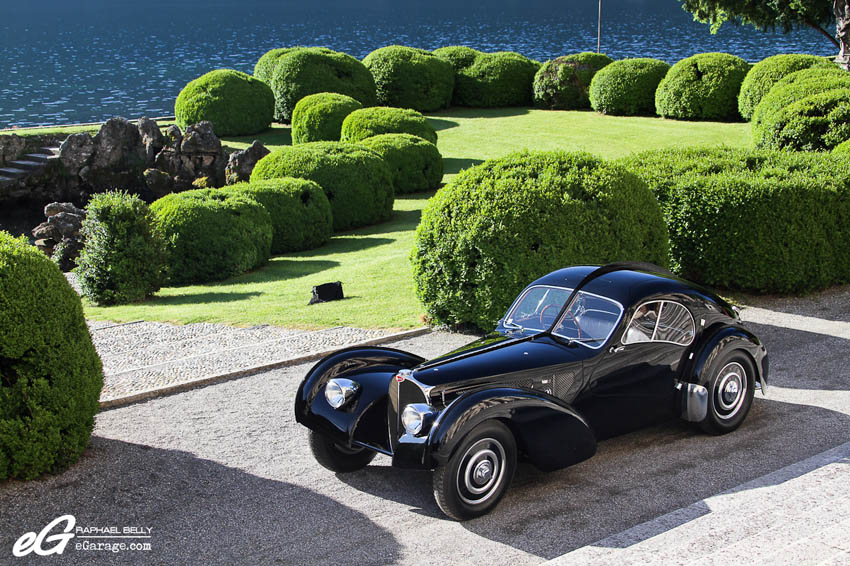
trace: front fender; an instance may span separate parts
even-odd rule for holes
[[[537,392],[516,388],[499,387],[466,393],[457,398],[439,415],[429,434],[428,441],[430,456],[434,464],[443,464],[448,461],[459,442],[477,425],[489,419],[498,419],[508,426],[515,436],[519,450],[539,469],[547,471],[563,468],[587,459],[595,453],[597,444],[595,435],[583,417],[570,406],[556,398]]]
[[[381,347],[356,347],[338,351],[317,362],[305,376],[298,388],[295,401],[295,416],[298,423],[347,445],[351,445],[352,441],[359,441],[385,451],[389,450],[386,417],[386,400],[390,382],[399,369],[408,369],[423,362],[424,358],[399,350]],[[340,409],[333,409],[327,402],[324,395],[324,387],[329,379],[342,377],[359,382],[361,388],[356,397]]]

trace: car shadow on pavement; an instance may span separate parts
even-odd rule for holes
[[[63,564],[135,563],[154,564],[307,564],[328,563],[387,564],[400,556],[399,546],[392,534],[378,526],[365,515],[316,492],[289,483],[267,479],[181,451],[161,449],[94,436],[82,459],[65,473],[30,482],[11,481],[0,484],[0,564],[12,559],[11,549],[17,538],[30,530],[37,533],[55,518],[69,513],[76,518],[76,527],[130,527],[151,528],[151,551],[127,550],[117,555],[111,552],[75,549],[75,543],[100,542],[74,537],[59,560]],[[364,554],[360,540],[381,540],[381,555]],[[304,545],[306,539],[315,543]]]

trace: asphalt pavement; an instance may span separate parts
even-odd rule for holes
[[[823,300],[763,302],[744,316],[769,349],[771,364],[769,397],[757,394],[751,413],[738,431],[721,437],[707,436],[685,423],[673,421],[601,443],[597,455],[582,464],[552,474],[521,466],[506,497],[492,514],[462,524],[445,519],[433,500],[430,474],[393,469],[382,455],[363,471],[337,476],[315,463],[307,446],[305,430],[294,422],[292,407],[296,387],[310,364],[285,368],[100,413],[90,446],[78,463],[63,474],[35,481],[0,483],[0,564],[362,564],[539,564],[715,496],[743,486],[850,441],[850,291],[846,287]],[[113,527],[136,538],[124,541],[150,543],[150,550],[92,550],[92,529],[78,534],[60,556],[12,558],[10,548],[27,531],[39,532],[51,519],[72,514],[78,527]],[[429,357],[472,340],[470,336],[434,333],[393,345]]]

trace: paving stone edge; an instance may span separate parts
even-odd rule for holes
[[[266,371],[299,364],[320,359],[342,348],[358,347],[378,345],[420,336],[432,332],[431,328],[425,327],[401,332],[323,351],[311,353],[296,357],[263,364],[181,383],[149,389],[124,396],[105,400],[99,402],[99,407],[101,411],[125,406],[187,391],[193,389],[199,388],[252,375]]]

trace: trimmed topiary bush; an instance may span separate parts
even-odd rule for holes
[[[623,160],[623,164],[646,181],[661,198],[670,235],[670,246],[673,269],[684,277],[714,286],[754,292],[797,293],[850,281],[850,249],[847,245],[850,229],[846,220],[850,215],[850,157],[819,153],[743,150],[739,148],[708,148],[701,149],[650,151]]]
[[[812,151],[829,150],[850,138],[850,88],[842,88],[811,95],[790,104],[778,112],[773,113],[761,122],[757,142],[758,147],[804,151]]]
[[[451,102],[454,85],[454,68],[446,61],[425,50],[396,45],[376,49],[363,59],[363,63],[372,74],[376,84],[378,105],[413,109],[422,112],[429,112],[448,107]]]
[[[166,254],[164,242],[160,234],[153,229],[153,216],[148,207],[139,197],[123,192],[118,191],[94,194],[87,207],[87,216],[83,222],[82,233],[85,244],[77,262],[76,272],[81,287],[82,295],[94,303],[103,305],[122,304],[142,300],[159,290],[165,278]]]
[[[805,54],[779,54],[767,58],[754,65],[747,74],[741,86],[738,98],[738,106],[741,116],[747,121],[751,119],[756,107],[762,98],[779,80],[793,72],[814,67],[835,67],[834,63],[829,62],[826,58]]]
[[[263,82],[239,71],[227,69],[219,69],[208,73],[188,83],[179,94],[175,103],[175,115],[177,124],[182,128],[205,120],[210,121],[217,136],[240,135],[250,135],[267,129],[272,121],[274,113],[274,96],[270,88]]]
[[[840,69],[824,68],[817,67],[795,72],[782,79],[764,96],[754,112],[751,122],[752,138],[757,147],[768,147],[771,143],[772,129],[777,119],[777,115],[790,105],[812,95],[823,93],[833,90],[850,88],[850,74]]]
[[[740,120],[737,99],[743,79],[749,71],[749,64],[739,57],[726,53],[703,53],[686,58],[673,65],[659,85],[655,97],[656,111],[660,116],[688,120]]]
[[[0,481],[10,478],[32,479],[47,473],[57,473],[75,462],[88,444],[103,382],[101,363],[93,345],[84,317],[80,300],[56,265],[23,238],[17,239],[5,232],[0,232],[0,375]]]
[[[535,74],[533,82],[533,94],[535,106],[547,109],[558,110],[566,110],[590,108],[590,101],[588,95],[588,90],[594,76],[597,72],[614,61],[606,55],[588,52],[582,52],[561,57],[545,62]]]
[[[415,247],[411,254],[417,294],[435,323],[470,324],[482,329],[492,328],[519,291],[532,280],[552,270],[573,264],[602,263],[618,260],[643,260],[665,265],[667,257],[667,236],[660,208],[646,184],[620,166],[584,153],[550,152],[523,152],[488,161],[461,172],[428,202],[415,236]]]
[[[352,97],[365,106],[376,105],[376,93],[374,80],[371,74],[359,60],[347,54],[324,48],[296,48],[279,56],[272,73],[271,85],[275,98],[275,119],[286,122],[291,120],[293,109],[299,100],[311,94],[330,92],[342,94]]]
[[[267,52],[259,59],[255,65],[253,75],[256,78],[271,86],[272,75],[275,67],[280,57],[296,49],[303,49],[303,47],[295,46],[293,47],[279,48],[273,49]]]
[[[360,145],[340,142],[313,142],[278,149],[260,160],[252,172],[251,183],[262,180],[289,177],[308,179],[317,183],[321,186],[331,205],[334,231],[341,231],[386,221],[391,217],[394,198],[391,174],[387,166],[378,154]]]
[[[374,151],[380,155],[389,168],[392,175],[394,191],[396,195],[435,189],[441,184],[443,173],[443,162],[441,154],[435,145],[417,136],[409,134],[383,134],[362,140],[360,144]]]
[[[399,108],[381,107],[371,107],[354,111],[344,119],[341,131],[341,141],[354,142],[385,133],[406,133],[418,136],[434,144],[437,144],[437,133],[423,115],[415,110]]]
[[[161,231],[166,242],[169,260],[168,271],[170,282],[176,285],[214,281],[237,275],[264,264],[269,259],[273,229],[270,215],[263,205],[245,195],[238,195],[218,189],[197,189],[168,195],[152,203],[151,210],[155,216],[156,227]]]
[[[670,69],[670,65],[663,61],[650,58],[639,58],[615,61],[595,74],[590,84],[589,93],[590,104],[593,109],[604,114],[629,116],[636,115],[655,115],[655,93],[659,83]]]
[[[319,247],[329,240],[333,231],[333,224],[330,204],[320,185],[306,179],[288,178],[281,178],[253,182],[235,184],[221,190],[249,197],[263,205],[270,214],[273,230],[271,253],[278,254],[311,249]]]
[[[434,50],[434,55],[449,62],[455,68],[455,85],[452,103],[459,106],[483,107],[529,106],[532,102],[532,85],[535,74],[540,67],[539,63],[514,52],[483,53],[467,47],[451,46]]]
[[[850,139],[839,144],[833,148],[832,153],[835,154],[846,154],[850,155]]]
[[[348,96],[336,93],[318,93],[306,96],[296,103],[292,116],[292,143],[296,144],[320,141],[339,141],[343,120],[352,112],[361,108],[363,104]]]

